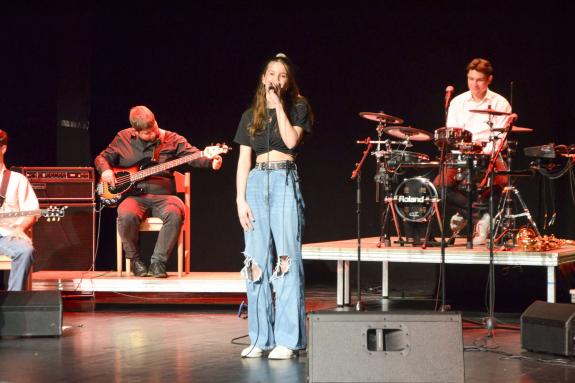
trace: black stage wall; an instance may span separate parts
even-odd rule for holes
[[[262,63],[277,52],[285,52],[294,60],[302,93],[309,98],[316,115],[315,133],[307,139],[299,159],[307,210],[306,242],[353,238],[356,233],[355,183],[349,178],[363,148],[354,142],[369,136],[375,138],[375,123],[358,117],[360,111],[381,111],[404,118],[406,125],[431,131],[443,126],[444,89],[453,84],[456,94],[466,90],[465,65],[474,57],[490,58],[495,68],[495,80],[491,88],[511,99],[510,85],[513,81],[513,107],[519,118],[518,125],[535,129],[534,133],[520,136],[520,148],[552,142],[575,144],[572,57],[568,15],[570,5],[551,1],[533,10],[520,3],[499,8],[487,7],[464,8],[457,2],[393,2],[383,1],[343,7],[334,6],[332,2],[305,4],[288,3],[279,8],[233,4],[191,5],[184,7],[152,6],[142,2],[107,6],[89,2],[65,9],[35,7],[31,9],[5,9],[0,18],[0,42],[6,51],[0,64],[0,109],[3,128],[12,134],[7,160],[11,165],[54,166],[61,157],[70,165],[71,157],[57,153],[67,149],[58,138],[58,115],[66,89],[80,93],[79,111],[66,112],[80,120],[89,110],[89,138],[82,136],[81,146],[89,142],[92,159],[113,137],[117,131],[128,126],[127,115],[131,105],[146,104],[155,112],[161,127],[180,132],[200,148],[215,141],[231,144],[241,113],[250,103]],[[195,170],[193,177],[192,263],[195,270],[233,271],[241,268],[243,241],[235,210],[235,169],[238,147],[226,156],[222,171]],[[375,160],[371,157],[365,165],[363,181],[363,234],[379,235],[378,207],[374,200]],[[558,219],[554,232],[561,237],[575,237],[574,204],[567,187],[567,178],[556,182]],[[114,268],[114,214],[108,211],[103,217],[97,265],[101,269]],[[534,211],[538,209],[537,179],[519,181],[519,189]],[[307,264],[308,279],[317,278],[332,266]],[[437,156],[437,151],[432,143],[417,143],[411,150]],[[61,82],[77,81],[82,74],[90,78],[79,87],[67,86]],[[67,79],[64,69],[89,62],[90,70],[71,70]],[[72,37],[81,33],[85,49]],[[517,168],[529,163],[519,154]],[[69,60],[71,54],[87,55]]]

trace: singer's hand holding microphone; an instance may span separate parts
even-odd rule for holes
[[[281,85],[279,84],[269,83],[266,87],[267,93],[266,95],[268,99],[274,103],[279,103],[280,101],[279,96],[280,98],[281,90]]]
[[[276,95],[280,93],[281,89],[281,88],[280,84],[269,83],[267,86],[267,90],[268,92],[272,92],[276,94]]]

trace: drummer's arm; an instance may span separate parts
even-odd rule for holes
[[[502,127],[503,131],[509,131],[512,127],[514,122],[517,118],[517,114],[513,113],[507,116],[499,116],[503,118],[503,123]],[[496,141],[498,150],[507,147],[507,142],[506,137],[507,133],[501,133],[498,137],[498,141]]]
[[[499,116],[493,116],[493,129],[495,129],[499,132],[503,132],[507,126],[509,118],[505,115]],[[501,99],[496,102],[498,104],[490,106],[494,109],[508,113],[511,113],[512,107],[505,99]],[[497,137],[498,140],[496,142],[497,144],[496,149],[499,149],[501,146],[506,144],[506,134],[500,133]],[[493,149],[493,143],[489,142],[483,151],[488,154],[492,153]]]
[[[485,154],[491,155],[491,154],[493,151],[493,142],[487,141],[485,144],[484,149],[483,147],[482,153]]]
[[[506,141],[504,141],[505,136],[506,135],[502,133],[496,136],[495,146],[495,149],[498,150],[501,146],[506,144]],[[490,155],[493,153],[494,149],[494,143],[490,141],[487,141],[485,146],[482,151],[482,153]]]
[[[506,145],[506,133],[501,133],[497,134],[497,132],[503,132],[508,127],[509,123],[514,122],[510,120],[510,116],[503,115],[494,117],[493,129],[496,129],[496,145],[495,150],[503,149]],[[483,151],[486,154],[490,154],[494,151],[492,142],[488,142]],[[501,108],[504,112],[511,113],[511,107],[507,102],[505,107]]]
[[[482,152],[485,154],[491,155],[493,152],[493,142],[487,142],[487,143]],[[496,142],[496,149],[499,149],[504,143],[504,141],[503,140],[498,138]]]

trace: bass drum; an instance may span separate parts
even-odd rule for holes
[[[397,213],[403,220],[411,222],[426,222],[434,212],[433,201],[438,199],[438,194],[436,188],[428,178],[416,177],[405,180],[398,185],[393,197]]]

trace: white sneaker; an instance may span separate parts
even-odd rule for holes
[[[293,357],[294,355],[294,351],[286,347],[282,346],[277,346],[268,354],[268,359],[289,359]]]
[[[263,353],[263,351],[261,348],[251,345],[242,350],[241,353],[241,357],[244,358],[258,358],[262,357]]]
[[[484,213],[481,219],[476,223],[476,228],[473,240],[473,245],[482,245],[486,243],[489,232],[489,223],[490,217],[488,213]]]
[[[465,227],[466,223],[466,221],[464,217],[458,213],[456,213],[451,217],[450,222],[450,228],[452,232],[456,235]]]

